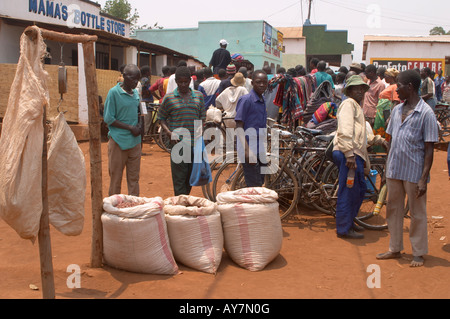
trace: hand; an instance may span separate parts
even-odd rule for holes
[[[137,126],[130,126],[130,128],[129,129],[133,136],[137,136],[141,135],[141,128],[138,124]]]
[[[418,198],[422,196],[426,193],[427,189],[427,182],[422,180],[419,180],[419,181],[416,188],[416,197]]]
[[[350,169],[356,169],[357,167],[356,160],[354,156],[349,156],[351,157],[346,158],[346,166]]]

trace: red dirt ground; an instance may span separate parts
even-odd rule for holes
[[[92,299],[96,298],[117,299],[143,298],[170,299],[249,299],[358,298],[368,299],[377,298],[450,298],[450,278],[449,274],[450,260],[450,190],[445,151],[436,151],[428,190],[429,246],[429,255],[425,256],[425,266],[418,268],[408,267],[412,257],[408,236],[409,221],[405,220],[405,250],[401,259],[380,261],[375,258],[376,254],[387,250],[389,239],[388,231],[366,231],[364,240],[344,240],[336,237],[334,218],[320,213],[303,210],[298,216],[283,224],[284,238],[280,255],[262,271],[251,272],[238,266],[224,253],[218,273],[214,275],[204,273],[179,265],[182,273],[172,276],[131,273],[106,266],[99,268],[90,268],[91,238],[90,188],[89,169],[89,143],[81,143],[80,147],[85,155],[88,178],[86,197],[85,227],[81,235],[74,237],[66,237],[51,227],[51,237],[56,299]],[[38,245],[22,239],[4,221],[0,219],[0,299],[40,299],[42,295]],[[169,154],[162,151],[154,144],[144,144],[141,174],[141,195],[148,197],[160,196],[164,198],[173,196],[169,164]],[[68,288],[66,282],[69,274],[66,267],[74,263],[81,267],[81,288]],[[381,288],[369,288],[366,281],[373,272],[367,268],[374,264],[380,266]],[[108,184],[106,143],[102,143],[103,194],[107,194]],[[195,187],[191,195],[202,196],[201,188]],[[30,290],[30,284],[37,286],[38,290]],[[439,220],[432,216],[443,216]]]

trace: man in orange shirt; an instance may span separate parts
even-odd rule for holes
[[[164,80],[168,78],[170,75],[170,67],[165,65],[162,69],[163,77],[159,78],[149,89],[150,93],[158,100],[160,100],[164,97],[165,93],[164,86]]]
[[[385,89],[385,85],[379,78],[377,74],[377,68],[372,64],[368,64],[365,70],[365,75],[369,81],[369,90],[365,94],[363,104],[363,109],[365,118],[370,124],[373,128],[376,114],[379,97],[380,93]]]

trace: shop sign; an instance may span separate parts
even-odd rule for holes
[[[371,58],[369,62],[377,67],[394,68],[400,71],[403,71],[417,68],[422,69],[428,66],[432,71],[436,73],[440,70],[445,70],[445,59],[420,59],[408,58],[400,59],[378,58]]]
[[[124,23],[101,15],[98,6],[87,5],[84,3],[79,5],[73,1],[35,0],[26,0],[28,3],[27,9],[23,8],[22,10],[27,10],[27,18],[47,23],[63,24],[71,28],[87,28],[105,31],[122,36],[128,36],[128,26]],[[16,18],[21,18],[23,14],[21,14]]]

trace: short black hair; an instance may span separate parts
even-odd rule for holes
[[[151,71],[151,70],[149,65],[144,65],[146,66],[142,66],[140,69],[141,75],[144,76],[148,74],[149,76]]]
[[[162,71],[163,75],[166,75],[170,74],[170,67],[166,65],[162,67]]]
[[[178,66],[175,73],[175,79],[180,79],[178,78],[184,77],[191,78],[191,73],[190,69],[186,66]]]
[[[177,63],[177,67],[186,66],[187,66],[187,62],[185,60],[181,60]]]
[[[402,83],[403,84],[407,84],[411,83],[416,91],[418,91],[420,87],[421,83],[421,79],[420,74],[419,74],[414,70],[407,70],[399,73],[398,78],[397,76],[397,81]]]
[[[213,72],[212,72],[211,68],[207,67],[205,68],[204,68],[203,72],[205,77],[208,78],[213,76]]]
[[[267,76],[267,73],[263,70],[255,70],[252,75],[252,80],[256,80],[255,79],[258,75],[263,74],[266,76]]]
[[[318,62],[319,64],[319,59],[317,58],[312,58],[310,61],[310,65],[313,64],[311,65],[317,66]]]
[[[326,67],[326,62],[324,61],[320,61],[317,63],[317,67],[318,71],[325,71]]]
[[[366,66],[365,69],[365,73],[370,72],[377,73],[377,69],[375,65],[371,64],[370,64]]]

